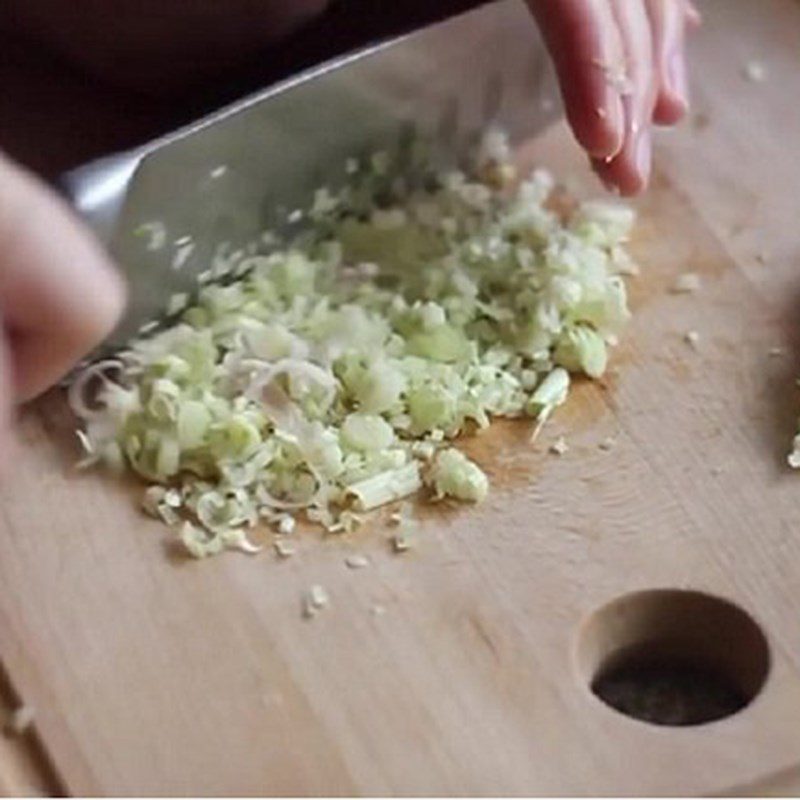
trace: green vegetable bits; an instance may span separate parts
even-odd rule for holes
[[[320,190],[307,214],[308,227],[289,242],[272,235],[208,268],[220,281],[203,284],[170,325],[141,336],[115,358],[89,367],[70,387],[71,405],[81,420],[86,465],[100,462],[117,471],[131,470],[149,482],[143,507],[174,527],[190,554],[200,557],[232,548],[253,552],[245,532],[262,521],[286,528],[299,513],[333,531],[354,528],[359,514],[427,488],[434,497],[481,502],[490,488],[484,472],[449,443],[470,427],[485,428],[494,416],[534,418],[539,427],[567,396],[571,372],[599,377],[628,315],[623,275],[634,271],[623,245],[635,218],[630,209],[616,204],[586,203],[565,219],[547,205],[554,181],[541,169],[509,187],[514,168],[496,157],[507,150],[493,133],[491,152],[468,173],[401,172],[385,154],[361,164],[348,162],[348,183],[340,191]]]

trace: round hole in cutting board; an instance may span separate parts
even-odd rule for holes
[[[728,717],[745,708],[761,691],[768,675],[770,663],[769,647],[764,633],[750,615],[729,601],[700,592],[664,589],[633,593],[616,599],[593,614],[582,629],[578,645],[578,665],[581,675],[596,697],[622,714],[656,725],[681,726],[699,725]]]

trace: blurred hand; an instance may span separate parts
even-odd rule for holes
[[[628,195],[636,194],[647,186],[650,173],[653,124],[674,125],[685,115],[689,104],[684,46],[685,31],[700,24],[699,14],[689,0],[526,0],[540,26],[556,67],[569,121],[577,139],[590,156],[594,168],[607,187]]]
[[[0,455],[6,456],[13,405],[30,399],[57,381],[83,356],[112,330],[124,306],[124,289],[122,281],[93,237],[54,194],[36,179],[0,155],[0,314],[3,330],[0,336]]]

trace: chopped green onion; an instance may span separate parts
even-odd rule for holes
[[[488,478],[482,470],[462,453],[454,448],[448,448],[437,453],[427,481],[434,489],[437,497],[441,498],[447,496],[464,501],[475,502],[482,502],[488,494]]]
[[[473,172],[433,172],[422,147],[410,147],[403,157],[386,152],[346,164],[347,182],[339,189],[321,187],[310,204],[289,214],[296,224],[286,240],[267,230],[238,251],[221,242],[201,273],[196,292],[170,298],[164,324],[151,324],[114,359],[89,366],[69,388],[69,402],[82,423],[83,466],[101,464],[118,473],[128,469],[149,481],[143,504],[148,513],[177,528],[180,541],[197,558],[232,549],[255,552],[244,531],[267,521],[285,535],[303,517],[332,531],[350,531],[362,523],[361,513],[412,495],[426,482],[437,494],[477,503],[488,494],[487,476],[449,443],[470,430],[488,427],[494,417],[534,417],[536,433],[568,395],[571,372],[598,378],[629,315],[623,276],[635,270],[625,248],[635,217],[629,207],[601,202],[584,203],[562,218],[547,203],[555,183],[544,169],[516,181],[507,139],[491,130],[482,146]],[[139,228],[143,247],[160,248],[167,233],[162,223],[149,222]],[[691,290],[699,280],[689,273],[678,280],[680,291]],[[800,466],[800,443],[790,463]]]

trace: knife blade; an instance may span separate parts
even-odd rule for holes
[[[198,275],[208,270],[222,241],[233,250],[285,221],[287,210],[307,204],[315,189],[336,183],[349,156],[392,147],[411,130],[438,146],[439,153],[460,154],[490,122],[504,127],[513,141],[537,133],[560,115],[554,77],[534,23],[521,0],[501,0],[429,27],[340,57],[255,93],[189,125],[131,151],[94,161],[63,176],[60,185],[121,267],[129,283],[129,305],[125,318],[95,356],[124,345],[143,325],[164,315],[167,297],[196,289]],[[142,237],[147,229],[158,236]]]

